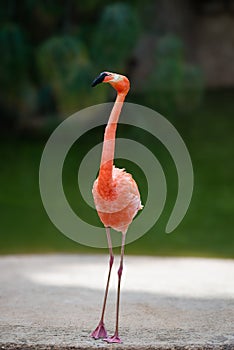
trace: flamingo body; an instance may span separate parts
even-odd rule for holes
[[[93,186],[93,195],[96,208],[99,216],[101,220],[105,227],[110,227],[114,229],[123,233],[126,233],[128,228],[136,214],[137,214],[138,210],[142,208],[141,203],[139,191],[135,181],[132,177],[131,174],[127,173],[124,169],[120,169],[113,166],[112,173],[112,181],[111,186],[105,185],[103,189],[99,184],[99,178],[96,179]]]

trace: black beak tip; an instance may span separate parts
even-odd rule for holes
[[[92,82],[91,87],[96,87],[94,86],[98,85],[98,82],[96,82],[96,79]]]
[[[93,87],[94,87],[99,84],[102,83],[106,75],[107,76],[108,74],[104,72],[102,73],[96,78],[94,80],[91,85]]]

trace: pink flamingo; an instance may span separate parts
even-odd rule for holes
[[[96,329],[92,332],[91,336],[96,339],[102,338],[109,343],[120,343],[119,333],[119,316],[120,288],[123,265],[125,238],[128,227],[137,213],[142,207],[139,193],[137,185],[130,174],[121,169],[116,168],[113,164],[115,145],[115,138],[117,125],[120,113],[126,96],[129,90],[130,86],[129,80],[123,75],[107,72],[102,72],[92,83],[93,87],[102,82],[111,84],[113,88],[117,91],[117,97],[115,103],[111,112],[109,120],[105,130],[103,147],[99,175],[95,181],[93,187],[93,195],[96,208],[101,221],[105,226],[110,257],[109,264],[109,270],[100,321]],[[109,286],[110,276],[114,258],[110,233],[110,227],[122,233],[122,239],[120,265],[118,271],[118,284],[116,310],[116,326],[114,335],[108,338],[104,323],[104,317]]]

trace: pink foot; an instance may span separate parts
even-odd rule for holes
[[[103,340],[109,343],[122,343],[121,339],[117,336],[119,335],[112,335],[114,336],[104,338]]]
[[[107,332],[106,330],[103,322],[100,322],[96,329],[91,333],[91,335],[94,339],[105,338],[107,337]]]

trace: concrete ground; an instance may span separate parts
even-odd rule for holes
[[[108,265],[108,257],[103,255],[92,256],[82,255],[30,255],[28,256],[4,256],[0,258],[0,349],[149,349],[234,349],[234,261],[210,259],[132,257],[126,256],[121,300],[120,333],[123,344],[107,344],[101,340],[96,341],[88,336],[98,323]],[[119,257],[117,257],[113,273],[105,323],[110,335],[114,329],[116,286]]]

